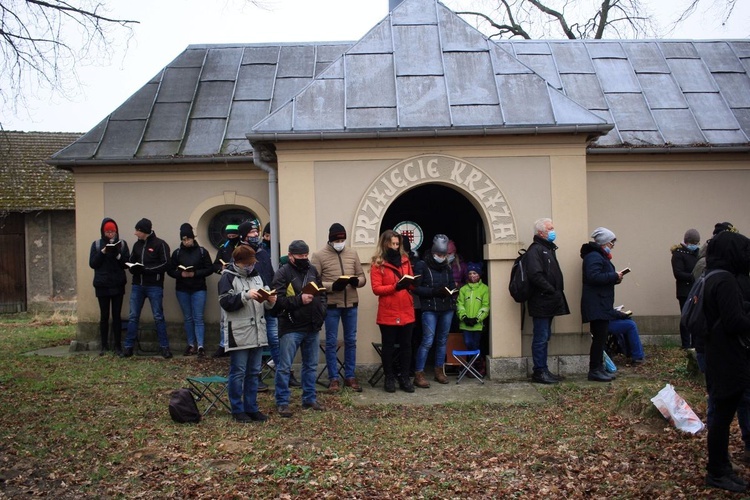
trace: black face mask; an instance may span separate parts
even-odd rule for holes
[[[386,261],[397,267],[401,264],[401,255],[399,249],[388,248],[386,251]]]
[[[309,259],[297,259],[295,258],[293,263],[295,267],[301,271],[305,271],[309,269],[310,266]]]

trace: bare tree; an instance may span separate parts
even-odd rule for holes
[[[15,110],[18,104],[24,102],[24,95],[44,86],[65,95],[67,82],[75,79],[76,63],[109,54],[109,40],[119,31],[129,38],[133,35],[130,26],[138,22],[133,20],[119,19],[108,16],[104,2],[89,0],[0,0],[0,100],[4,108],[9,107]]]

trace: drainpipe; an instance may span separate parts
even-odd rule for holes
[[[253,147],[253,164],[268,174],[269,209],[270,215],[270,226],[272,238],[271,251],[271,260],[274,268],[278,269],[279,263],[279,246],[280,242],[279,235],[279,231],[278,188],[278,178],[277,171],[266,162],[262,160],[260,149],[256,143]]]

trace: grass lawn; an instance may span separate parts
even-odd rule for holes
[[[45,324],[28,316],[0,316],[0,497],[49,496],[56,498],[108,497],[179,498],[511,498],[721,498],[729,495],[703,486],[706,456],[705,431],[695,436],[675,430],[653,407],[649,399],[670,382],[700,416],[705,417],[705,395],[702,383],[688,375],[684,355],[678,348],[646,347],[648,362],[641,367],[621,367],[619,378],[613,384],[595,384],[572,378],[557,386],[536,386],[546,401],[541,404],[488,404],[481,401],[417,407],[393,405],[354,407],[346,394],[318,394],[328,412],[300,411],[298,394],[293,394],[294,418],[284,419],[275,416],[272,392],[259,395],[260,407],[272,416],[264,426],[235,424],[225,411],[213,411],[198,425],[173,424],[166,407],[171,390],[184,386],[186,375],[226,374],[229,360],[185,358],[116,358],[111,356],[81,355],[59,358],[24,355],[37,348],[68,344],[75,335],[75,325],[58,321]],[[738,464],[743,445],[735,422],[730,441],[732,457]]]

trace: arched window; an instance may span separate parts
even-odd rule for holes
[[[208,236],[211,243],[217,250],[219,246],[225,239],[224,228],[229,224],[236,224],[238,225],[247,220],[257,219],[257,215],[251,212],[252,211],[236,208],[226,210],[222,211],[213,216],[208,227]]]

